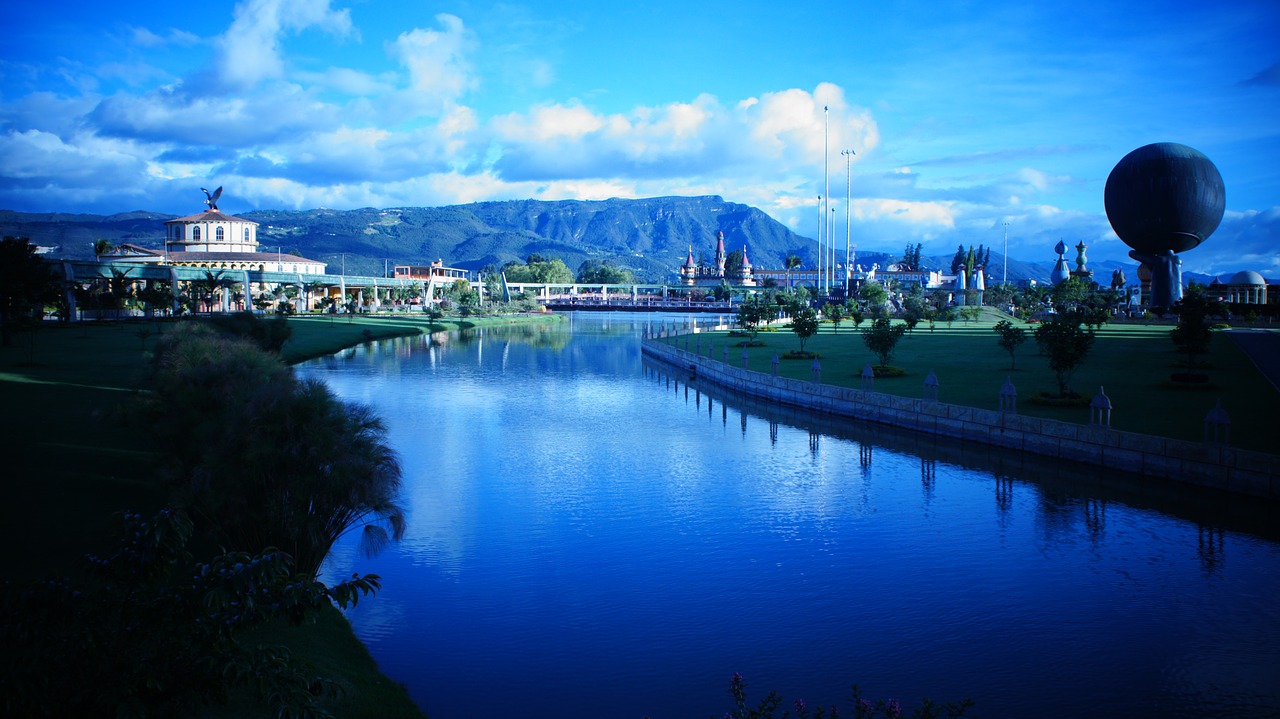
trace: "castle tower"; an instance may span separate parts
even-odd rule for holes
[[[747,249],[744,243],[742,257],[742,266],[740,272],[740,276],[736,279],[739,284],[746,286],[755,286],[754,274],[752,266],[747,256]]]
[[[698,273],[698,267],[696,262],[690,245],[686,262],[680,267],[680,274],[683,284],[688,285],[695,285]]]
[[[724,241],[724,233],[721,231],[716,234],[718,239],[715,257],[716,271],[717,278],[724,278],[727,258]]]

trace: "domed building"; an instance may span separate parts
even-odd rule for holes
[[[1267,283],[1260,273],[1252,271],[1241,271],[1232,276],[1226,284],[1226,291],[1225,298],[1227,302],[1241,304],[1251,304],[1266,305],[1268,300]]]
[[[256,235],[258,223],[222,213],[216,205],[221,192],[219,187],[213,194],[208,194],[207,210],[198,214],[173,219],[165,222],[166,234],[165,244],[168,264],[217,270],[243,270],[284,272],[308,275],[321,275],[325,273],[325,263],[282,252],[260,252]]]

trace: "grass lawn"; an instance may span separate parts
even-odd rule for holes
[[[152,472],[153,457],[145,431],[129,420],[131,402],[145,388],[148,355],[159,336],[173,328],[175,321],[153,322],[107,322],[47,327],[34,334],[16,334],[13,346],[0,348],[0,433],[8,450],[3,475],[7,495],[3,510],[4,540],[0,545],[7,579],[22,581],[50,575],[78,575],[86,553],[105,553],[115,548],[116,513],[129,509],[148,515],[165,506],[165,491]],[[423,717],[402,688],[384,677],[337,609],[327,614],[316,627],[282,627],[268,631],[263,638],[287,644],[350,689],[344,700],[332,708],[338,716]],[[434,324],[424,317],[358,317],[307,317],[290,319],[294,331],[281,356],[290,362],[330,353],[368,340],[480,325],[523,321],[509,317],[449,318]],[[246,716],[244,706],[225,716]]]
[[[1231,419],[1231,445],[1266,452],[1276,452],[1272,419],[1280,403],[1280,395],[1229,337],[1216,333],[1209,354],[1211,385],[1192,390],[1170,386],[1168,379],[1180,358],[1168,336],[1169,326],[1137,325],[1104,325],[1086,361],[1073,375],[1069,387],[1090,398],[1102,387],[1113,404],[1112,425],[1115,429],[1196,441],[1203,440],[1204,418],[1220,398]],[[1057,382],[1031,336],[1034,326],[1014,321],[1028,331],[1028,339],[1016,352],[1016,369],[1010,369],[1010,355],[998,347],[994,323],[1007,317],[989,309],[975,322],[938,323],[932,330],[923,323],[899,342],[890,364],[907,371],[904,377],[876,379],[874,390],[900,396],[922,397],[924,378],[933,370],[939,382],[939,401],[989,409],[998,409],[998,392],[1008,376],[1018,390],[1018,413],[1084,424],[1089,421],[1089,409],[1034,405],[1029,399],[1037,391],[1057,392]],[[819,333],[807,341],[805,350],[820,353],[823,383],[859,388],[863,366],[878,362],[850,322],[845,321],[837,332],[830,323],[822,323]],[[766,345],[748,349],[750,369],[770,372],[771,358],[799,348],[798,338],[780,323],[774,332],[760,332],[757,338]],[[730,341],[730,363],[740,367],[742,348],[731,346],[742,340],[722,333],[701,334],[704,355],[709,341],[714,339],[716,358],[721,359],[725,340]],[[809,380],[811,360],[780,360],[779,375]]]

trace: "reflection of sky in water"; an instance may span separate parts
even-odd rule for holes
[[[335,551],[331,573],[379,572],[385,590],[351,614],[354,623],[385,670],[406,685],[433,716],[705,716],[724,712],[726,678],[738,670],[761,692],[774,688],[815,701],[841,701],[855,680],[875,696],[977,698],[981,716],[1274,716],[1280,667],[1279,552],[1275,541],[1252,536],[1255,518],[1206,499],[1139,482],[1102,487],[1091,470],[1070,470],[892,432],[790,415],[694,387],[642,366],[633,317],[598,326],[579,316],[571,328],[552,328],[553,340],[492,328],[473,340],[407,341],[311,364],[301,372],[323,376],[342,396],[376,405],[404,462],[410,525],[403,543],[368,561],[347,541]]]

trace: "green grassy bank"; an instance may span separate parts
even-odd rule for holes
[[[1271,419],[1280,403],[1280,395],[1230,337],[1216,332],[1208,355],[1210,384],[1195,388],[1175,387],[1169,380],[1182,356],[1175,352],[1167,325],[1118,324],[1102,326],[1091,353],[1070,380],[1071,388],[1091,399],[1102,386],[1113,404],[1112,427],[1121,430],[1195,441],[1203,440],[1204,418],[1220,398],[1231,419],[1231,445],[1266,452],[1276,452]],[[1086,424],[1089,420],[1089,409],[1035,405],[1030,398],[1036,391],[1057,392],[1057,382],[1031,336],[1035,326],[1014,321],[1027,330],[1028,339],[1016,352],[1016,369],[1010,369],[1010,355],[998,347],[994,323],[1008,317],[988,308],[978,321],[919,325],[898,343],[891,364],[906,371],[903,377],[876,379],[874,390],[903,397],[923,397],[923,381],[932,370],[938,379],[940,402],[998,410],[999,392],[1007,377],[1016,385],[1020,414]],[[838,330],[827,322],[806,342],[806,350],[819,353],[823,383],[859,389],[863,367],[878,362],[865,345],[859,330],[846,320]],[[748,348],[750,370],[770,372],[772,356],[800,348],[798,338],[782,323],[756,337],[765,346]],[[727,340],[730,364],[741,366],[743,348],[735,345],[743,339],[718,332],[690,337],[689,350],[694,350],[700,338],[704,356],[710,342],[715,342],[715,358],[720,360]],[[780,360],[779,375],[802,380],[810,379],[811,360]],[[673,341],[684,347],[684,338]]]
[[[176,324],[171,320],[87,323],[71,326],[49,326],[33,334],[17,334],[13,345],[0,350],[0,436],[5,437],[4,485],[8,495],[3,511],[4,541],[0,543],[6,578],[23,581],[50,575],[79,575],[85,553],[106,553],[116,547],[116,513],[127,509],[149,515],[165,505],[165,491],[152,472],[153,460],[145,430],[130,420],[129,406],[146,385],[148,356],[157,339]],[[330,710],[342,717],[424,717],[402,688],[383,676],[342,615],[334,608],[316,626],[271,629],[263,639],[286,644],[348,688],[344,698]],[[426,318],[363,316],[350,318],[306,317],[289,319],[293,334],[281,353],[287,363],[324,355],[370,340],[476,326],[530,321],[524,317],[447,318],[433,323]],[[253,716],[251,708],[233,706],[213,716]]]

